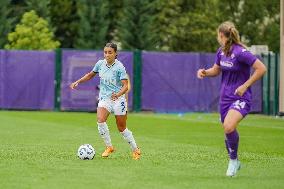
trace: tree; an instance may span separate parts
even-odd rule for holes
[[[264,24],[263,22],[264,27],[263,28],[261,40],[265,41],[271,51],[276,52],[280,52],[280,2],[277,0],[273,0],[269,1],[265,1],[266,12],[266,16],[264,19]]]
[[[280,8],[279,0],[272,0],[268,1],[258,0],[180,0],[163,1],[159,0],[120,0],[112,1],[90,0],[48,0],[44,1],[36,0],[12,0],[7,5],[8,0],[2,0],[0,23],[0,31],[5,34],[10,31],[19,21],[20,17],[24,11],[33,9],[37,11],[39,15],[51,23],[49,29],[54,28],[56,38],[61,42],[63,48],[69,48],[100,49],[106,42],[115,41],[121,44],[122,48],[127,49],[134,49],[172,51],[200,51],[215,52],[218,45],[216,41],[216,29],[221,22],[228,20],[233,21],[236,25],[241,35],[242,40],[248,45],[257,44],[267,44],[270,50],[279,52]],[[0,45],[5,43],[5,39],[0,37]]]
[[[224,19],[231,21],[235,23],[240,33],[242,40],[248,45],[268,45],[270,50],[277,52],[279,52],[279,43],[280,39],[279,37],[280,23],[280,19],[279,15],[280,11],[280,4],[279,0],[272,0],[268,1],[258,0],[253,1],[245,0],[219,0],[219,9],[220,13],[219,18],[220,22],[226,21]]]
[[[76,13],[76,1],[74,0],[51,0],[50,4],[51,24],[51,25],[55,27],[55,33],[56,39],[60,40],[61,46],[61,47],[66,48],[73,48],[75,39],[76,38],[78,34],[77,33],[78,29],[80,26],[78,21],[78,17]]]
[[[175,32],[172,32],[172,36],[170,44],[171,50],[176,51],[184,51],[213,52],[217,50],[218,44],[216,40],[216,28],[218,25],[216,18],[217,13],[216,9],[217,5],[214,1],[205,1],[207,0],[201,1],[197,0],[189,2],[184,0],[180,5],[180,9],[184,11],[182,11],[182,15],[176,18],[175,24],[176,22],[176,28]]]
[[[49,31],[48,26],[48,22],[42,18],[38,17],[38,16],[35,11],[31,10],[33,11],[26,12],[23,16],[20,23],[16,26],[15,32],[10,33],[8,34],[8,38],[9,44],[5,45],[6,50],[7,49],[16,49],[37,50],[49,50],[57,48],[61,44],[57,41],[53,41],[53,33]]]
[[[113,1],[108,1],[109,6],[108,7],[108,12],[105,19],[107,19],[109,20],[107,32],[106,41],[109,42],[115,40],[117,36],[119,31],[118,30],[118,24],[120,20],[122,12],[123,12],[123,0],[117,0]],[[99,1],[101,0],[97,0]]]
[[[120,17],[118,23],[118,27],[117,38],[121,45],[123,49],[137,49],[150,50],[154,50],[157,45],[156,41],[158,33],[155,33],[154,19],[155,19],[154,11],[155,11],[152,1],[148,0],[141,1],[137,0],[133,1],[134,0],[124,0],[123,9],[122,15]]]
[[[185,0],[173,0],[168,2],[164,1],[156,1],[157,13],[157,18],[154,25],[158,30],[158,50],[173,51],[215,51],[217,47],[216,38],[216,28],[217,26],[216,15],[218,15],[217,7],[217,3],[213,0],[209,1],[203,0],[202,1],[196,0],[189,1]]]
[[[13,27],[18,23],[19,23],[21,19],[21,15],[23,15],[26,11],[25,4],[25,0],[11,0],[10,6],[11,8],[11,12],[8,17],[11,18],[13,18],[13,23],[12,27]]]
[[[26,8],[28,11],[33,10],[35,10],[39,16],[45,19],[49,22],[50,22],[50,8],[51,0],[43,0],[45,1],[39,0],[26,0],[26,6],[27,4]]]
[[[263,37],[262,41],[266,41],[265,42],[268,46],[270,51],[276,52],[280,52],[280,34],[279,36],[280,30],[280,23],[278,22],[273,22],[269,24],[268,24],[264,30],[263,33]]]
[[[81,0],[77,2],[76,8],[80,26],[78,29],[77,34],[74,40],[74,48],[86,48],[91,49],[89,48],[101,49],[108,40],[107,39],[108,35],[108,31],[110,27],[110,19],[108,15],[109,13],[109,1],[91,0]]]
[[[26,5],[25,8],[27,11],[34,10],[35,10],[38,15],[46,20],[49,24],[48,26],[51,31],[54,32],[55,32],[55,28],[51,23],[51,10],[50,6],[51,4],[51,0],[44,0],[46,1],[38,0],[24,0],[26,1]]]
[[[14,19],[9,17],[9,16],[11,13],[10,0],[3,0],[1,1],[0,12],[0,32],[2,35],[0,37],[0,48],[3,48],[4,46],[7,42],[7,37],[8,33],[12,30],[12,26],[14,21]]]

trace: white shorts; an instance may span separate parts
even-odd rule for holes
[[[127,112],[127,103],[125,97],[122,97],[118,98],[118,99],[114,101],[110,99],[103,99],[99,101],[98,106],[98,107],[102,107],[106,109],[111,113],[114,113],[114,115],[125,115]]]

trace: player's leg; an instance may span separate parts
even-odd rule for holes
[[[117,127],[120,132],[125,140],[128,142],[133,152],[133,159],[139,159],[141,154],[141,152],[139,148],[137,146],[136,142],[132,133],[126,126],[127,114],[127,104],[124,97],[115,102],[114,112],[116,120]]]
[[[125,140],[128,142],[132,150],[133,159],[137,160],[138,159],[140,158],[141,152],[139,148],[137,146],[136,142],[132,133],[126,126],[126,124],[127,114],[125,115],[117,115],[115,116],[116,120],[117,127],[120,132]]]
[[[223,124],[224,130],[226,137],[226,143],[230,158],[230,159],[226,175],[228,176],[232,176],[236,175],[237,171],[240,167],[240,163],[238,159],[238,151],[239,139],[239,135],[236,129],[239,123],[243,118],[243,115],[238,111],[234,109],[230,109],[227,114],[226,116]]]
[[[111,110],[107,110],[110,108],[107,105],[107,103],[103,101],[100,101],[97,110],[97,118],[98,130],[100,135],[104,142],[106,146],[106,148],[104,152],[102,153],[102,157],[108,157],[114,150],[113,146],[112,145],[109,131],[108,126],[106,122],[107,119],[109,115]]]
[[[224,122],[224,121],[229,109],[230,109],[231,103],[221,103],[219,109],[220,107],[220,118],[222,123],[222,127]],[[227,139],[226,134],[224,135],[225,137],[225,141],[224,139],[226,149],[229,157],[230,155],[229,147]]]

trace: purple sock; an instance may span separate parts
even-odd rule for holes
[[[228,155],[230,155],[229,147],[228,142],[225,136],[225,141],[224,139],[226,150],[227,148]]]
[[[226,134],[227,143],[229,152],[230,159],[237,159],[238,157],[237,153],[238,151],[239,135],[237,131],[238,130],[234,130],[233,132]]]

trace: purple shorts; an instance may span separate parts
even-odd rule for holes
[[[250,111],[251,106],[250,103],[247,102],[242,100],[237,100],[231,103],[227,103],[221,102],[220,104],[220,108],[221,122],[223,123],[227,114],[230,109],[233,109],[238,111],[242,114],[243,118],[247,115]]]

